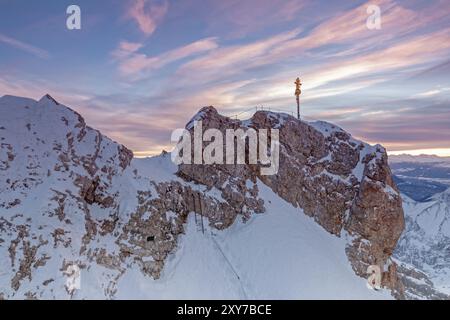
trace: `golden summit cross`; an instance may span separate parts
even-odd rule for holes
[[[295,94],[297,103],[297,117],[300,121],[300,104],[301,86],[302,84],[300,78],[297,78],[295,82],[294,83],[296,86]]]

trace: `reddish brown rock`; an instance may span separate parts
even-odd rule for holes
[[[243,195],[250,191],[245,188],[247,179],[254,182],[259,179],[281,197],[295,206],[301,208],[327,231],[337,236],[349,235],[349,244],[346,251],[355,273],[365,278],[368,265],[375,264],[386,270],[384,277],[384,285],[392,289],[398,296],[402,296],[402,289],[396,275],[395,265],[389,260],[404,227],[404,221],[401,198],[392,178],[385,149],[380,146],[370,146],[355,139],[338,127],[324,122],[307,123],[288,115],[259,111],[250,120],[243,122],[219,115],[213,107],[205,107],[186,126],[193,133],[193,120],[202,120],[204,131],[211,128],[219,129],[225,135],[225,129],[267,129],[274,128],[279,129],[280,139],[280,161],[278,173],[274,175],[260,175],[259,165],[180,165],[178,174],[186,180],[217,188],[225,199],[235,207],[241,206],[245,200],[237,194]],[[230,189],[237,190],[235,195]]]

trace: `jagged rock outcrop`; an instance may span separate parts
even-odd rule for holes
[[[211,128],[218,129],[225,135],[226,129],[278,129],[280,138],[280,161],[278,173],[274,175],[261,175],[257,165],[181,165],[178,174],[183,177],[222,191],[224,198],[229,199],[233,194],[226,191],[225,182],[230,182],[238,193],[245,194],[245,181],[259,179],[285,200],[302,209],[329,232],[338,236],[347,231],[351,238],[347,250],[347,254],[356,273],[361,276],[365,276],[369,265],[378,265],[385,271],[383,279],[384,285],[394,290],[398,296],[402,296],[402,287],[396,276],[395,265],[390,258],[404,227],[404,221],[401,198],[392,178],[385,149],[378,145],[373,147],[354,139],[342,129],[324,122],[309,123],[300,121],[289,115],[261,111],[256,113],[251,119],[244,121],[235,120],[219,115],[213,107],[205,107],[186,125],[193,135],[193,121],[202,121],[203,132]]]

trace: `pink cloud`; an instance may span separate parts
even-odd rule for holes
[[[413,38],[386,49],[381,50],[343,62],[338,62],[331,65],[320,67],[322,71],[315,73],[314,78],[311,79],[310,86],[315,87],[334,81],[364,74],[385,72],[394,70],[432,62],[441,59],[445,59],[450,51],[450,28],[449,28]]]
[[[113,58],[117,59],[118,60],[124,59],[128,57],[135,52],[142,48],[143,44],[141,43],[137,43],[125,41],[121,41],[123,42],[120,42],[118,48],[113,51],[112,54]]]
[[[251,67],[257,66],[259,61],[269,54],[273,50],[278,46],[282,46],[290,40],[295,38],[300,33],[300,29],[297,29],[276,35],[266,39],[243,45],[232,46],[220,48],[212,51],[205,56],[200,57],[190,61],[183,65],[179,71],[179,75],[189,75],[192,77],[197,77],[206,79],[228,76]]]
[[[119,46],[121,50],[123,50],[129,52],[134,52],[140,49],[143,45],[142,43],[132,43],[134,42],[122,41]]]
[[[175,49],[168,51],[157,56],[148,56],[145,54],[136,52],[142,47],[142,44],[125,42],[120,43],[119,48],[113,52],[113,57],[118,58],[120,62],[119,70],[123,75],[128,76],[140,77],[147,71],[161,68],[172,62],[204,52],[206,52],[217,48],[218,46],[216,38],[205,38]]]
[[[423,36],[422,42],[427,42],[432,45],[423,49],[416,55],[408,56],[401,50],[414,50],[413,44],[408,40],[415,31],[438,24],[445,19],[445,10],[440,10],[441,3],[433,4],[420,11],[415,11],[401,6],[390,0],[374,0],[346,12],[337,13],[334,17],[320,24],[304,37],[298,37],[300,30],[294,30],[251,43],[241,45],[218,48],[203,56],[190,61],[181,67],[176,75],[189,77],[189,82],[194,78],[199,81],[208,82],[222,79],[226,76],[241,74],[251,68],[282,63],[290,59],[296,59],[312,49],[331,44],[341,44],[351,46],[333,55],[338,64],[332,69],[323,68],[322,78],[315,82],[314,87],[332,80],[359,74],[390,68],[407,66],[428,59],[424,53],[432,54],[439,51],[439,47],[446,49],[445,44],[438,45],[440,41],[448,41],[446,35],[438,32],[438,41],[432,40],[433,33]],[[369,4],[375,4],[380,6],[382,10],[382,30],[369,30],[365,24],[368,17],[366,10]],[[400,47],[397,51],[388,50],[377,56],[376,46],[382,46],[395,39],[399,39],[397,43],[391,43],[393,48]],[[368,53],[365,58],[353,57],[371,48],[373,54]],[[345,57],[353,55],[352,59],[348,64]],[[417,49],[424,45],[417,43]],[[406,47],[400,46],[404,43]]]
[[[433,4],[419,11],[412,10],[397,4],[392,0],[373,0],[359,6],[349,11],[337,13],[333,18],[320,24],[311,32],[306,36],[302,38],[294,39],[282,46],[275,48],[267,58],[267,61],[278,60],[302,53],[309,49],[317,48],[325,45],[336,44],[351,44],[353,48],[349,50],[336,54],[336,56],[340,56],[348,54],[352,54],[358,51],[369,47],[376,43],[380,45],[394,39],[398,39],[420,29],[438,24],[440,22],[445,21],[448,9],[442,8],[442,3]],[[365,24],[369,15],[366,12],[368,5],[376,5],[380,7],[381,11],[381,30],[369,30]]]
[[[17,78],[0,75],[0,97],[3,95],[10,95],[31,98],[37,100],[48,93],[57,100],[59,99],[63,100],[67,103],[78,103],[81,101],[91,99],[90,95],[84,93],[74,92],[68,92],[65,90],[43,80],[29,81],[17,79]]]
[[[303,98],[308,100],[333,95],[349,92],[373,85],[386,80],[383,76],[373,78],[375,75],[419,66],[425,64],[435,63],[445,59],[448,55],[450,51],[450,28],[448,28],[423,35],[414,37],[387,48],[374,51],[347,59],[340,59],[327,63],[323,63],[312,68],[304,69],[302,75],[304,91],[309,93]],[[280,73],[270,79],[264,86],[270,87],[272,92],[276,92],[279,87],[280,91],[279,97],[290,97],[292,93],[290,87],[286,88],[286,83],[296,76],[296,71],[289,71],[284,73]],[[334,85],[332,89],[328,88],[318,88],[341,80],[347,80],[352,82],[343,86],[339,85]],[[358,77],[371,76],[373,80],[367,81],[363,81]],[[351,81],[356,78],[357,80]]]
[[[406,150],[419,149],[442,148],[450,149],[450,128],[448,125],[450,118],[447,105],[443,104],[428,105],[424,104],[423,106],[410,108],[403,108],[398,110],[390,108],[388,112],[379,111],[361,115],[352,119],[340,120],[338,123],[351,131],[355,136],[372,143],[381,143],[390,150]]]
[[[135,20],[139,27],[141,31],[147,35],[151,35],[156,30],[157,26],[161,23],[167,12],[169,7],[169,4],[167,0],[160,1],[148,0],[134,0],[130,7],[127,14],[128,18]]]

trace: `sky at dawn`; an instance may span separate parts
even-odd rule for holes
[[[170,147],[170,135],[174,129],[183,127],[202,106],[214,105],[222,114],[244,118],[250,117],[256,106],[277,111],[296,112],[294,79],[299,76],[303,82],[301,99],[302,117],[307,120],[322,120],[335,123],[359,138],[373,144],[380,143],[391,153],[432,153],[450,156],[450,1],[388,0],[364,1],[261,0],[60,0],[56,1],[0,0],[0,96],[7,94],[39,99],[46,93],[82,114],[88,124],[133,150],[136,156],[155,155]],[[69,30],[66,25],[68,5],[77,4],[81,10],[81,30]],[[370,15],[366,10],[371,4],[380,7],[380,28],[369,28],[367,22]]]

